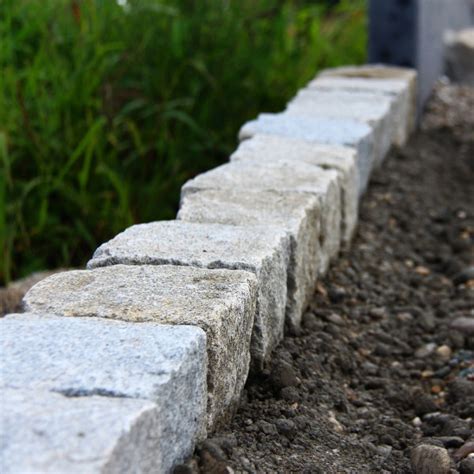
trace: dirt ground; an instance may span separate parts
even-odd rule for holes
[[[403,150],[394,150],[374,177],[361,205],[360,225],[352,248],[335,263],[326,278],[318,284],[300,334],[286,338],[274,353],[271,365],[263,374],[250,378],[240,408],[229,428],[216,434],[197,449],[194,458],[175,471],[181,473],[273,472],[278,473],[474,473],[474,415],[474,278],[473,255],[474,223],[474,89],[446,86],[439,87],[418,132]]]

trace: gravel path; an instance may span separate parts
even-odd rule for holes
[[[474,275],[473,258],[474,212],[474,89],[440,86],[425,116],[421,129],[404,149],[393,151],[381,171],[375,174],[370,188],[362,203],[360,226],[350,253],[341,257],[317,288],[300,334],[286,338],[274,354],[271,366],[264,374],[249,380],[240,410],[228,430],[218,433],[197,449],[195,457],[175,472],[184,473],[276,472],[319,473],[474,473],[474,424]]]

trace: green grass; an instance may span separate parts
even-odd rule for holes
[[[364,62],[366,35],[365,1],[345,1],[332,9],[314,1],[278,0],[135,0],[122,7],[112,0],[0,0],[0,248],[3,255],[0,264],[0,284],[43,268],[83,265],[98,245],[133,223],[175,217],[181,184],[193,176],[224,161],[236,145],[236,133],[241,125],[261,112],[281,110],[289,98],[322,67]]]

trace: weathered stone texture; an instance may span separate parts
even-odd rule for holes
[[[53,392],[6,389],[0,391],[0,471],[4,474],[23,474],[30,473],[53,474],[120,474],[132,473],[142,474],[171,472],[168,462],[177,452],[162,452],[170,446],[163,443],[163,435],[157,416],[156,405],[149,401],[125,398],[113,398],[98,396],[69,398]]]
[[[0,321],[0,344],[2,356],[0,360],[0,388],[29,390],[33,393],[44,391],[56,392],[69,397],[88,397],[95,396],[149,400],[157,404],[154,416],[158,425],[154,430],[161,438],[159,442],[160,449],[156,453],[160,465],[170,467],[175,463],[183,460],[192,453],[195,441],[205,437],[207,391],[206,384],[207,362],[205,333],[199,328],[192,326],[165,326],[152,323],[138,324],[92,318],[67,318],[51,315],[26,314],[10,315]]]
[[[359,176],[356,164],[356,149],[335,145],[314,144],[301,140],[268,135],[256,135],[251,138],[240,143],[237,149],[230,157],[231,161],[264,162],[262,163],[286,162],[291,163],[299,161],[326,169],[335,169],[338,173],[340,182],[341,200],[342,226],[341,232],[343,242],[347,244],[351,239],[356,226],[358,215],[358,202]]]
[[[356,120],[367,124],[373,129],[374,141],[374,153],[376,163],[380,163],[387,154],[390,148],[395,141],[398,128],[401,119],[395,115],[394,102],[393,98],[389,96],[382,96],[367,92],[354,92],[341,90],[335,91],[320,91],[310,88],[300,90],[296,97],[289,103],[286,112],[291,115],[306,116],[312,118],[327,118]]]
[[[256,307],[257,280],[254,274],[245,271],[213,270],[179,266],[135,266],[118,265],[87,271],[72,271],[51,276],[34,286],[25,296],[24,303],[27,310],[36,313],[51,313],[66,316],[89,316],[136,322],[154,322],[165,324],[200,326],[207,333],[208,367],[208,426],[211,430],[222,421],[226,420],[236,406],[248,374],[250,355],[250,341]]]
[[[321,217],[320,232],[320,254],[321,265],[320,272],[324,273],[327,269],[331,258],[335,257],[339,251],[341,238],[341,209],[338,173],[334,170],[328,170],[318,167],[311,166],[303,162],[262,162],[248,162],[233,162],[223,165],[208,172],[204,173],[189,181],[182,188],[182,197],[194,192],[211,189],[238,189],[243,192],[268,191],[274,191],[288,193],[307,193],[315,196],[319,200]]]
[[[371,128],[366,124],[355,120],[327,118],[312,118],[305,116],[297,116],[284,113],[279,114],[260,114],[257,119],[246,123],[240,130],[239,139],[244,140],[258,134],[284,137],[298,139],[317,144],[343,145],[355,148],[357,152],[357,163],[360,180],[360,195],[364,192],[367,186],[371,171],[375,162],[374,136]]]
[[[284,230],[260,228],[257,233],[254,228],[214,224],[204,224],[179,221],[165,221],[133,226],[98,248],[87,267],[94,268],[117,264],[140,265],[160,265],[167,264],[193,266],[213,269],[218,268],[237,269],[251,271],[257,276],[259,286],[251,352],[256,364],[260,366],[269,356],[283,336],[287,289],[287,268],[290,257],[290,242],[288,234]]]
[[[288,271],[288,291],[286,315],[287,322],[291,328],[299,327],[303,311],[314,291],[314,286],[323,262],[321,261],[320,222],[321,210],[318,198],[308,193],[255,192],[243,192],[230,189],[224,190],[210,190],[192,193],[183,198],[177,218],[190,222],[219,223],[240,226],[252,226],[257,236],[260,228],[275,227],[285,229],[291,237],[291,253]]]

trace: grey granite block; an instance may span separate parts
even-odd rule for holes
[[[371,171],[376,161],[375,154],[373,130],[366,124],[355,120],[323,118],[312,118],[305,116],[298,116],[282,113],[278,114],[260,114],[257,119],[246,123],[241,129],[239,135],[240,140],[244,140],[258,134],[263,135],[270,135],[303,140],[312,143],[320,144],[343,145],[357,149],[357,165],[359,170],[360,182],[359,194],[362,194],[366,189],[370,176]]]
[[[187,182],[183,185],[181,193],[182,198],[191,193],[209,189],[238,189],[243,192],[274,191],[288,193],[307,193],[315,196],[319,200],[321,217],[320,231],[323,236],[319,239],[322,243],[319,250],[321,265],[319,270],[321,274],[327,270],[330,260],[336,256],[340,248],[342,219],[341,212],[340,193],[338,175],[336,171],[312,166],[302,162],[255,162],[251,161],[241,162],[236,161],[221,166],[202,174]]]
[[[399,97],[395,106],[399,110],[395,112],[405,119],[397,131],[397,139],[395,143],[402,146],[406,141],[411,132],[415,129],[417,117],[417,73],[414,69],[398,67],[377,65],[364,65],[362,66],[349,66],[324,70],[318,76],[316,82],[310,83],[310,87],[315,86],[317,81],[351,81],[357,89],[362,89],[367,90],[364,82],[368,83],[368,88],[374,92],[379,92],[383,91]],[[352,86],[347,90],[355,90]]]
[[[257,309],[252,337],[251,353],[255,364],[260,368],[283,336],[286,300],[287,268],[290,256],[290,243],[288,235],[284,230],[260,228],[257,233],[254,228],[214,224],[189,223],[182,221],[165,221],[136,225],[131,227],[97,249],[92,260],[88,264],[88,269],[117,264],[140,265],[148,264],[153,265],[171,264],[209,268],[221,268],[246,270],[255,273],[259,284],[257,303]]]
[[[168,443],[163,444],[166,434],[161,431],[155,404],[149,401],[125,398],[112,398],[100,396],[80,397],[66,397],[60,394],[50,392],[8,389],[1,389],[0,394],[0,471],[4,474],[122,474],[133,473],[142,474],[172,472],[166,461],[176,452],[163,452],[163,448],[168,449]]]
[[[138,324],[89,318],[67,318],[51,315],[24,314],[10,315],[0,320],[0,345],[2,356],[0,360],[0,388],[29,390],[33,393],[48,391],[59,393],[69,397],[86,397],[97,396],[148,400],[157,404],[154,416],[157,426],[152,429],[161,437],[156,455],[158,464],[169,469],[192,454],[195,440],[205,438],[207,389],[206,385],[207,363],[205,333],[199,328],[192,326],[165,326],[154,323]]]
[[[373,129],[375,162],[380,163],[387,154],[395,140],[401,118],[396,116],[396,109],[393,97],[386,95],[381,96],[370,92],[357,92],[340,90],[336,91],[322,91],[308,88],[300,90],[294,99],[287,105],[286,114],[312,118],[320,118],[347,119],[359,121],[368,125]]]
[[[250,355],[250,341],[256,308],[257,281],[255,275],[247,271],[213,270],[179,266],[135,266],[118,265],[86,271],[70,271],[54,275],[36,284],[24,297],[25,310],[37,313],[50,313],[66,316],[96,317],[136,322],[154,322],[167,324],[199,326],[206,332],[208,359],[208,429],[213,429],[229,418],[236,406],[248,374]]]
[[[224,190],[211,190],[191,193],[182,199],[178,219],[190,222],[217,223],[240,226],[252,226],[257,236],[263,226],[281,228],[288,232],[291,240],[291,252],[288,270],[288,290],[286,319],[290,329],[299,328],[302,314],[313,293],[321,265],[320,252],[321,243],[320,222],[320,202],[318,197],[305,193],[255,192],[228,189]]]
[[[343,243],[348,244],[352,237],[358,220],[358,205],[359,175],[357,165],[356,149],[335,145],[313,144],[302,140],[268,135],[257,135],[240,143],[237,149],[230,157],[230,161],[273,162],[290,162],[301,161],[311,165],[338,171],[340,181],[342,225],[341,231]]]

